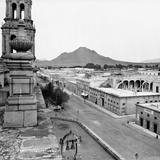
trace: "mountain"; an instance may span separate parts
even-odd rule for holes
[[[156,58],[158,59],[152,59],[143,61],[143,63],[160,63],[160,58]]]
[[[103,56],[99,54],[93,50],[91,50],[85,47],[81,47],[72,52],[65,52],[61,54],[56,58],[50,61],[46,61],[37,60],[37,65],[40,66],[53,66],[58,67],[56,66],[67,67],[80,66],[84,66],[88,63],[92,63],[101,65],[102,67],[105,64],[112,65],[121,64],[125,65],[132,64],[141,64],[143,63],[139,63],[127,62],[115,60],[108,57]]]
[[[52,63],[57,66],[83,66],[87,64],[88,63],[100,64],[101,65],[107,64],[112,65],[110,64],[124,63],[119,61],[118,62],[108,57],[103,57],[105,56],[100,55],[93,50],[91,50],[85,47],[81,47],[79,48],[78,49],[74,51],[69,53],[65,52],[61,54],[61,55],[56,58],[52,60]]]

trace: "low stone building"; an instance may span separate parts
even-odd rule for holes
[[[89,94],[89,87],[90,81],[85,79],[86,80],[82,79],[76,79],[77,89],[77,95],[81,96],[83,93],[88,94]]]
[[[66,84],[65,85],[66,89],[67,89],[75,94],[77,94],[77,86],[76,81],[68,81],[64,83]]]
[[[160,102],[160,93],[146,92],[135,92],[128,90],[121,89],[107,88],[102,88],[98,87],[97,83],[94,83],[86,81],[86,83],[85,84],[83,79],[83,81],[77,80],[79,81],[67,81],[66,84],[66,88],[79,96],[81,96],[83,92],[84,93],[88,94],[88,100],[116,114],[120,115],[124,115],[135,114],[136,112],[136,104],[143,103],[149,103],[156,102]]]
[[[155,133],[160,134],[160,103],[149,103],[145,104],[137,104],[136,111],[136,123],[141,126],[149,130],[154,132]]]
[[[160,79],[159,78],[157,79],[153,82],[153,92],[160,93]]]
[[[127,90],[120,89],[106,88],[96,88],[90,87],[89,98],[89,100],[98,105],[110,111],[119,115],[124,115],[135,114],[136,112],[136,104],[143,103],[155,102],[159,102],[160,100],[160,95],[159,93],[147,92],[135,92]]]

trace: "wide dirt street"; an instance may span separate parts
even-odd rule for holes
[[[67,111],[63,112],[64,116],[78,118],[78,120],[82,122],[86,125],[105,141],[113,148],[119,153],[127,160],[135,160],[135,153],[138,153],[139,157],[138,160],[160,160],[160,139],[157,140],[157,139],[137,129],[133,128],[128,124],[126,123],[127,119],[126,118],[120,119],[115,119],[99,111],[94,108],[90,107],[87,103],[80,99],[72,95],[70,96],[70,100],[68,104],[69,105]]]

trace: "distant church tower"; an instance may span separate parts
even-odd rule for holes
[[[33,45],[30,51],[34,56],[35,58],[35,31],[36,31],[33,25],[33,22],[31,18],[31,12],[32,0],[6,0],[6,16],[4,20],[5,22],[2,26],[2,58],[7,54],[13,53],[15,52],[13,48],[9,45],[9,41],[15,39],[17,35],[18,31],[18,23],[20,19],[23,19],[25,24],[25,29],[27,33],[27,36],[30,41],[32,41]]]

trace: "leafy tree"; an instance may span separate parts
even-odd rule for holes
[[[99,70],[101,69],[101,65],[97,64],[94,66],[94,69]]]
[[[44,87],[41,88],[43,96],[44,96],[45,102],[47,106],[47,108],[49,103],[57,105],[58,105],[62,106],[61,105],[69,100],[69,95],[65,92],[61,91],[63,90],[58,87],[59,88],[55,88],[51,82],[49,83]]]
[[[120,64],[116,64],[116,68],[122,69],[124,66]]]
[[[94,69],[95,67],[96,66],[92,63],[87,63],[89,64],[86,64],[85,68],[90,68]]]
[[[106,64],[102,67],[105,69],[109,68],[110,67]]]

